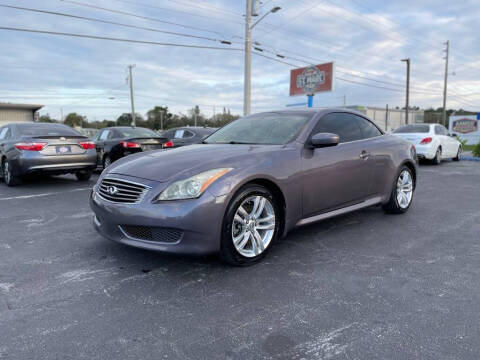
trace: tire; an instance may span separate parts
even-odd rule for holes
[[[435,156],[432,161],[433,164],[436,165],[440,165],[442,160],[442,149],[439,147],[436,152]]]
[[[103,159],[103,169],[105,169],[112,164],[112,161],[109,155],[105,155]]]
[[[2,172],[4,181],[6,185],[11,187],[17,185],[21,183],[21,177],[16,175],[13,175],[13,168],[10,162],[6,159],[5,159],[2,164]]]
[[[462,148],[463,147],[459,146],[457,152],[457,154],[455,158],[453,158],[453,161],[460,161],[460,156],[462,152]]]
[[[392,214],[401,214],[407,212],[412,203],[415,186],[414,178],[411,170],[406,166],[402,166],[399,171],[396,177],[394,182],[392,192],[389,201],[383,206],[383,210],[387,213]],[[405,190],[407,189],[407,184],[403,185],[403,191],[399,189],[402,177],[407,172],[411,181],[411,195],[407,197],[408,202],[402,204],[399,200],[399,195],[402,199],[404,197],[398,193],[401,192],[405,194]]]
[[[247,266],[258,262],[266,256],[279,235],[281,219],[281,214],[277,200],[271,192],[265,187],[253,184],[245,186],[238,191],[231,201],[226,211],[223,221],[222,227],[220,257],[226,263],[237,266]],[[256,212],[256,216],[253,217],[255,202],[259,198],[258,204],[264,204],[260,213]],[[240,239],[235,246],[234,239],[236,238]],[[269,218],[268,222],[260,220]],[[240,211],[241,206],[244,211]]]
[[[93,172],[89,170],[83,170],[75,172],[75,175],[79,181],[86,181],[90,180],[91,177]]]

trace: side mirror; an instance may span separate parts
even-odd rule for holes
[[[317,148],[325,147],[329,147],[338,145],[339,141],[339,137],[337,134],[327,133],[318,133],[314,135],[313,135],[310,142],[312,147]]]
[[[457,136],[457,134],[452,133],[448,134],[452,137],[456,138]]]

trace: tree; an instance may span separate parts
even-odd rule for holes
[[[117,118],[116,123],[117,126],[131,126],[132,124],[132,118],[131,113],[123,113],[122,115]],[[135,114],[136,122],[136,126],[144,126],[145,122],[143,118],[140,114],[136,113]]]
[[[147,112],[147,127],[152,129],[157,130],[161,129],[163,121],[163,130],[172,127],[173,123],[173,114],[168,111],[168,107],[156,106]]]
[[[73,127],[77,126],[78,127],[84,127],[84,123],[86,127],[88,127],[88,123],[85,117],[74,112],[67,115],[64,121],[65,124],[70,126]]]
[[[47,112],[47,114],[40,116],[39,121],[39,122],[48,123],[57,123],[58,121],[51,118],[49,114]]]

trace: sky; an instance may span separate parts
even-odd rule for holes
[[[91,120],[115,119],[123,113],[130,111],[130,94],[126,79],[129,65],[134,63],[133,78],[136,111],[142,115],[155,106],[168,106],[172,112],[185,113],[197,104],[207,117],[228,107],[233,114],[241,114],[243,107],[245,0],[63,0],[0,0],[0,4],[98,19],[119,24],[147,28],[151,30],[134,28],[57,15],[0,7],[1,27],[17,28],[127,39],[140,41],[213,47],[218,49],[195,48],[121,42],[13,31],[0,29],[0,102],[44,104],[41,113],[59,119],[62,113],[78,112]],[[480,2],[476,0],[457,1],[431,0],[262,0],[259,10],[260,16],[279,5],[281,10],[266,17],[252,30],[252,38],[264,52],[252,51],[252,112],[285,109],[288,104],[306,102],[306,97],[289,97],[289,75],[292,68],[333,61],[336,69],[335,87],[332,92],[315,94],[314,107],[352,105],[402,107],[405,103],[406,64],[400,59],[411,58],[411,105],[425,108],[442,106],[443,86],[445,67],[445,41],[450,40],[447,107],[480,111],[480,43],[477,24],[480,17]],[[221,44],[221,40],[231,41],[231,45]],[[194,37],[163,33],[173,32]]]

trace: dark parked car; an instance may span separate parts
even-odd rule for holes
[[[1,176],[7,185],[12,186],[20,183],[24,175],[35,172],[43,172],[53,174],[59,174],[74,173],[79,180],[88,180],[96,166],[96,156],[95,143],[68,126],[61,124],[33,123],[10,124],[0,128],[0,144]]]
[[[226,261],[233,264],[249,264],[261,259],[277,239],[295,227],[374,205],[381,205],[387,213],[405,213],[412,202],[416,178],[415,147],[402,139],[386,134],[362,114],[342,109],[313,110],[267,112],[241,118],[220,129],[204,140],[204,144],[193,145],[170,150],[136,155],[123,159],[106,170],[99,179],[92,193],[91,206],[95,214],[94,226],[105,237],[118,242],[147,249],[176,253],[191,253],[202,254],[216,252]]]
[[[183,127],[177,128],[170,129],[160,134],[164,137],[169,138],[164,147],[178,147],[188,145],[201,143],[204,138],[217,130],[217,128],[203,127]]]
[[[149,129],[140,127],[112,127],[105,128],[96,134],[93,139],[95,141],[97,150],[97,158],[98,166],[105,168],[109,166],[113,162],[125,156],[139,152],[152,150],[163,149],[163,143],[169,140]]]

